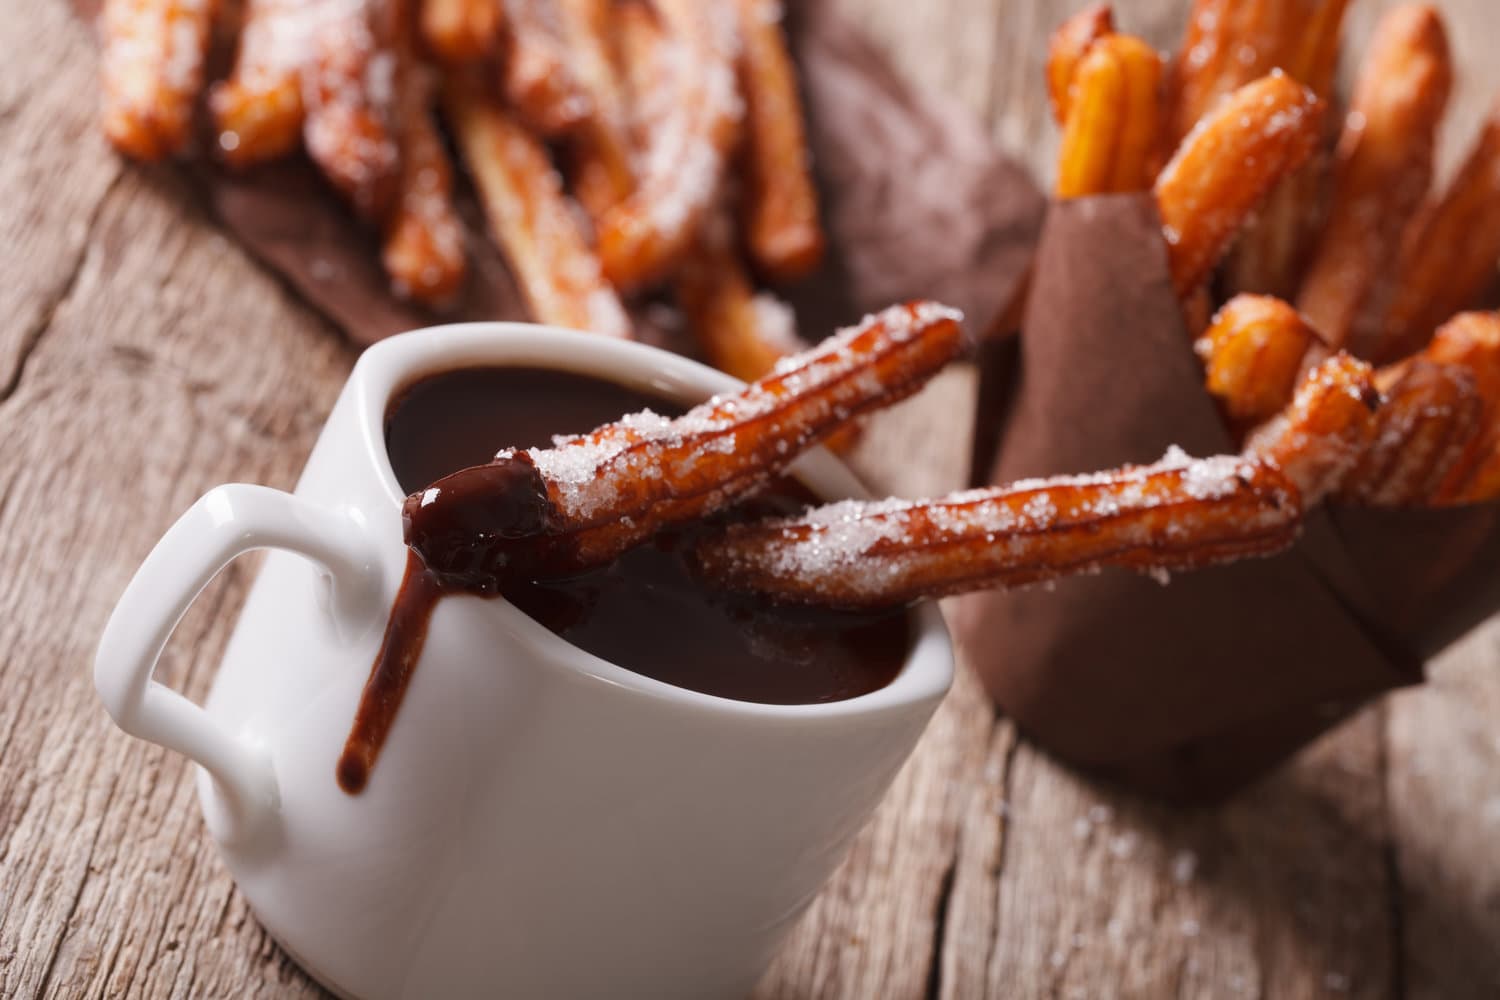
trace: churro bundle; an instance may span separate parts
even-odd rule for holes
[[[519,319],[668,344],[751,381],[804,344],[800,328],[826,329],[851,313],[923,294],[941,294],[983,317],[1011,297],[1014,281],[996,273],[1022,269],[1039,223],[1039,202],[1028,178],[967,130],[898,86],[879,57],[825,10],[798,12],[803,51],[795,59],[781,0],[247,0],[220,23],[218,2],[106,0],[102,73],[105,130],[120,152],[143,159],[198,153],[213,201],[229,226],[363,343],[433,319]],[[233,60],[224,79],[205,78],[209,40],[233,26]],[[950,176],[907,201],[891,178],[918,169]],[[826,200],[813,178],[813,147],[841,182]],[[843,128],[874,113],[894,127],[879,137]],[[804,110],[815,97],[828,127],[814,133]],[[947,198],[956,196],[972,208],[956,219]],[[386,273],[377,295],[371,264]],[[822,74],[811,94],[807,66]]]
[[[1382,17],[1367,53],[1341,130],[1324,126],[1345,1],[1263,0],[1242,4],[1198,0],[1164,87],[1155,53],[1118,29],[1108,6],[1088,7],[1057,29],[1048,55],[1047,82],[1062,132],[1056,191],[1061,200],[1151,189],[1175,291],[1205,367],[1207,385],[1239,439],[1290,402],[1298,375],[1340,349],[1385,366],[1376,382],[1397,398],[1383,425],[1379,455],[1370,455],[1341,494],[1346,502],[1391,507],[1480,503],[1497,497],[1478,470],[1491,460],[1493,388],[1474,385],[1473,367],[1486,364],[1472,350],[1460,360],[1424,359],[1424,348],[1445,321],[1477,303],[1500,264],[1500,151],[1494,122],[1487,122],[1447,192],[1430,193],[1437,133],[1452,84],[1451,58],[1442,17],[1426,3],[1397,6]],[[1250,287],[1215,310],[1219,292]],[[1158,172],[1142,149],[1166,155]],[[1488,322],[1469,316],[1467,329]]]
[[[996,702],[1042,745],[1089,770],[1178,798],[1219,796],[1261,773],[1374,695],[1421,679],[1424,660],[1500,607],[1491,569],[1499,555],[1500,314],[1480,309],[1500,261],[1500,174],[1494,121],[1486,122],[1451,184],[1433,191],[1433,155],[1453,72],[1441,15],[1424,3],[1394,7],[1380,21],[1341,119],[1329,115],[1345,0],[1196,0],[1182,48],[1162,74],[1155,104],[1138,99],[1149,70],[1127,70],[1128,26],[1105,6],[1086,9],[1057,30],[1046,76],[1061,134],[1057,181],[1021,317],[1013,388],[993,408],[1004,417],[996,448],[976,469],[977,504],[994,502],[1018,479],[1065,485],[1067,473],[1136,466],[1177,445],[1194,455],[1238,454],[1275,469],[1294,486],[1302,533],[1280,556],[1207,570],[1183,585],[1158,588],[1123,573],[1057,580],[1053,592],[1001,591],[964,596],[956,630]],[[745,529],[711,555],[752,586],[771,556],[816,535],[800,521],[774,542]],[[1136,177],[1140,161],[1123,138],[1153,132],[1159,137],[1145,180],[1126,185],[1112,171],[1124,151]],[[1067,547],[1070,521],[1031,526]],[[921,515],[855,513],[855,526]],[[879,542],[860,548],[871,567],[885,558]],[[836,594],[865,581],[829,579]],[[1107,543],[1112,519],[1093,525]]]
[[[1398,370],[1330,350],[1294,306],[1270,296],[1241,296],[1223,306],[1193,344],[1153,196],[1111,194],[1054,203],[1039,246],[1018,345],[1022,363],[1008,403],[998,449],[974,502],[1000,501],[1028,479],[1058,507],[1050,520],[1026,525],[1027,538],[1095,559],[1089,549],[1073,547],[1070,476],[1151,463],[1174,446],[1193,456],[1244,455],[1284,475],[1298,496],[1300,532],[1279,554],[1202,569],[1165,587],[1148,577],[1110,570],[1055,580],[1047,586],[963,595],[952,620],[961,646],[994,700],[1037,744],[1087,771],[1172,799],[1212,800],[1245,785],[1381,692],[1421,681],[1423,661],[1500,607],[1491,569],[1500,554],[1500,514],[1494,501],[1478,502],[1494,416],[1475,413],[1473,401],[1495,377],[1492,345],[1500,317],[1482,312],[1458,317],[1412,362],[1403,387],[1392,382]],[[713,558],[740,557],[730,572],[753,586],[771,554],[798,547],[801,526],[773,544],[751,535]],[[1107,546],[1134,507],[1112,501],[1086,519],[1088,545]],[[883,565],[879,530],[863,537],[864,568]],[[1182,530],[1191,539],[1210,509],[1194,503]],[[856,572],[850,583],[831,577],[837,589],[881,578]]]
[[[464,279],[466,258],[455,232],[451,169],[429,114],[433,90],[444,91],[447,123],[472,179],[490,229],[535,320],[616,335],[631,335],[621,294],[670,285],[721,204],[732,199],[743,209],[746,246],[758,269],[782,281],[801,278],[819,265],[824,243],[795,74],[774,0],[702,4],[678,0],[251,0],[244,7],[234,65],[228,78],[213,84],[208,100],[219,158],[238,170],[282,159],[300,146],[355,214],[387,236],[383,259],[396,295],[435,307],[452,301]],[[186,151],[218,4],[167,0],[110,0],[104,13],[104,128],[119,150],[151,160]],[[568,182],[551,159],[550,143],[563,144],[571,162]],[[733,233],[733,248],[717,257],[739,270],[740,234]],[[743,335],[762,345],[774,341],[753,328]]]

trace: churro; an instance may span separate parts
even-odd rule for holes
[[[797,337],[792,309],[766,292],[757,293],[736,251],[732,222],[726,212],[719,212],[706,224],[694,250],[684,262],[676,282],[677,296],[690,330],[702,348],[709,364],[742,380],[753,381],[768,374],[782,357],[802,351],[807,345]]]
[[[1273,297],[1241,294],[1222,307],[1195,346],[1206,367],[1206,385],[1232,423],[1242,426],[1263,421],[1278,413],[1292,397],[1308,350],[1316,340],[1313,331],[1291,305]]]
[[[869,409],[888,405],[915,391],[957,354],[962,342],[959,314],[937,304],[921,302],[891,308],[778,365],[774,373],[736,393],[711,399],[671,421],[646,410],[579,437],[558,440],[552,449],[504,450],[491,463],[450,475],[408,498],[404,508],[407,542],[445,585],[491,594],[511,580],[566,575],[606,563],[668,525],[703,517],[764,486],[805,450]]]
[[[397,296],[439,307],[451,301],[461,287],[466,271],[463,231],[452,202],[453,170],[429,106],[430,87],[423,81],[408,78],[402,91],[401,174],[391,217],[386,224],[381,259]],[[415,75],[417,68],[409,65],[405,72]]]
[[[1084,8],[1065,21],[1052,35],[1049,44],[1046,74],[1050,100],[1055,120],[1062,126],[1067,120],[1071,104],[1071,94],[1079,64],[1095,42],[1113,33],[1114,29],[1112,10],[1108,4],[1097,3]]]
[[[742,221],[748,252],[757,270],[776,280],[788,281],[803,277],[818,266],[824,251],[825,238],[819,219],[818,198],[812,179],[806,133],[794,67],[781,27],[783,12],[781,0],[735,0],[742,46],[739,77],[745,105],[745,132],[742,156],[744,185]]]
[[[309,156],[358,213],[371,220],[380,220],[396,193],[400,172],[396,105],[398,58],[395,47],[398,30],[395,5],[379,0],[354,0],[340,4],[330,4],[310,30],[308,58],[302,68],[303,102],[306,113],[302,136]]]
[[[218,4],[213,0],[107,0],[103,8],[101,69],[103,130],[112,144],[123,153],[141,160],[157,160],[181,152],[190,140],[194,104],[203,80],[204,66]]]
[[[1059,158],[1059,171],[1056,192],[1061,199],[1097,194],[1148,190],[1151,184],[1160,124],[1161,59],[1152,48],[1133,36],[1113,34],[1096,41],[1079,62],[1070,93]]]
[[[691,0],[660,0],[646,13],[633,1],[626,8],[638,8],[634,23],[645,30],[622,31],[621,44],[643,146],[635,191],[603,216],[598,227],[598,247],[606,276],[621,290],[632,290],[666,277],[677,267],[721,191],[728,155],[738,136],[743,106],[736,86],[735,63],[739,48],[734,11],[725,5],[705,5]]]
[[[703,540],[693,554],[700,574],[718,585],[759,594],[774,602],[858,608],[886,607],[973,590],[1019,586],[1113,566],[1151,573],[1198,568],[1283,550],[1295,540],[1302,510],[1296,487],[1270,463],[1236,455],[1195,460],[1174,449],[1158,464],[1090,475],[1031,480],[929,500],[846,501],[818,508],[800,517],[737,525]]]
[[[1482,411],[1473,376],[1462,366],[1438,363],[1419,357],[1380,371],[1377,384],[1387,399],[1377,414],[1376,431],[1371,445],[1344,485],[1341,494],[1345,499],[1371,506],[1392,507],[1424,506],[1436,499],[1437,493],[1479,429]]]
[[[1324,105],[1310,90],[1280,72],[1274,72],[1232,93],[1186,137],[1156,182],[1156,199],[1163,223],[1174,284],[1181,297],[1203,283],[1235,235],[1273,187],[1303,164],[1317,147]]]
[[[1380,345],[1378,286],[1389,279],[1400,251],[1402,234],[1428,192],[1437,131],[1451,84],[1450,54],[1443,24],[1435,9],[1421,4],[1395,8],[1381,20],[1367,55],[1339,143],[1333,198],[1325,228],[1311,257],[1296,303],[1334,347],[1346,347],[1363,357],[1372,357]]]
[[[1400,258],[1390,279],[1395,287],[1387,312],[1382,320],[1380,341],[1373,349],[1377,361],[1394,361],[1421,349],[1441,323],[1461,310],[1470,307],[1495,278],[1500,256],[1500,104],[1489,115],[1471,152],[1444,195],[1420,213],[1403,240]]]
[[[1338,491],[1369,450],[1376,431],[1381,398],[1370,365],[1342,352],[1324,360],[1305,375],[1290,405],[1251,434],[1244,450],[1273,464],[1292,480],[1307,507]]]
[[[563,193],[562,182],[538,140],[498,104],[458,82],[445,89],[445,110],[494,237],[504,253],[535,321],[613,336],[630,337],[630,323],[616,292],[610,287],[580,225],[576,212]]]
[[[590,117],[593,109],[570,60],[561,12],[550,0],[499,0],[504,13],[502,43],[503,52],[501,86],[512,110],[528,126],[547,138],[563,134],[577,128]]]

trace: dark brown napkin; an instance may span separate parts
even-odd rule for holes
[[[1122,571],[1066,580],[1051,588],[972,595],[962,600],[955,624],[959,640],[998,705],[1038,744],[1084,769],[1166,797],[1187,800],[1220,797],[1259,775],[1380,692],[1422,680],[1422,661],[1500,606],[1495,559],[1500,555],[1500,519],[1494,504],[1458,511],[1386,511],[1343,509],[1313,512],[1300,543],[1283,555],[1188,574],[1166,586]],[[1153,462],[1173,443],[1200,457],[1234,449],[1204,382],[1169,279],[1159,220],[1149,196],[1109,196],[1057,203],[1050,208],[1037,253],[1014,385],[991,482]]]
[[[901,82],[878,52],[824,2],[798,5],[790,27],[810,122],[810,138],[830,240],[829,260],[817,274],[793,288],[779,289],[796,307],[800,328],[812,341],[891,302],[914,297],[936,298],[966,311],[970,330],[982,330],[1010,299],[1029,261],[1045,203],[1023,168],[998,152],[975,120],[939,99],[917,93]],[[214,166],[202,155],[192,163],[216,214],[240,241],[358,344],[434,323],[488,319],[527,319],[526,308],[467,191],[461,193],[460,208],[468,224],[471,276],[462,299],[450,310],[437,314],[392,297],[379,263],[379,237],[355,221],[302,157],[238,175]],[[647,329],[644,338],[661,341],[663,333]],[[81,12],[90,9],[90,0],[75,0]]]

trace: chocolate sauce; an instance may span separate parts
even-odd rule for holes
[[[424,645],[431,614],[444,589],[436,577],[426,570],[416,553],[408,553],[406,568],[391,611],[378,655],[364,689],[351,731],[337,765],[336,775],[339,784],[347,793],[356,794],[362,790],[394,719]]]
[[[362,790],[399,706],[420,652],[433,605],[445,591],[493,593],[498,581],[465,573],[466,567],[488,564],[494,544],[511,532],[531,532],[547,515],[529,463],[493,466],[496,471],[443,482],[458,469],[487,464],[497,450],[550,445],[553,434],[579,434],[646,407],[671,417],[684,409],[663,399],[587,376],[528,368],[468,368],[426,377],[392,401],[386,420],[387,449],[397,480],[409,494],[408,516],[425,490],[485,485],[469,494],[445,497],[446,521],[420,520],[423,552],[441,552],[439,575],[413,553],[336,774],[341,786],[352,795]],[[707,525],[699,524],[663,534],[605,567],[558,580],[506,582],[502,594],[519,609],[570,643],[617,665],[679,687],[739,700],[777,705],[839,701],[876,690],[894,679],[911,645],[910,626],[905,612],[873,614],[770,606],[761,600],[706,588],[688,569],[683,554]],[[789,480],[710,523],[795,512],[814,500],[802,486]]]
[[[503,591],[507,583],[526,582],[528,567],[534,567],[538,550],[546,546],[549,527],[557,522],[558,512],[549,499],[544,480],[529,454],[523,450],[502,460],[464,468],[410,494],[402,506],[405,541],[444,587],[488,596]]]

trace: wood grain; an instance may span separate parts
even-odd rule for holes
[[[318,996],[320,992],[261,931],[213,853],[182,760],[119,734],[98,707],[88,674],[94,640],[130,573],[175,515],[203,490],[228,479],[290,486],[353,359],[350,349],[201,215],[173,170],[122,169],[94,134],[91,39],[61,0],[7,0],[0,8],[0,222],[8,267],[0,292],[0,598],[0,984],[0,996]],[[1097,787],[1049,761],[996,715],[965,671],[886,801],[761,984],[761,997],[1494,997],[1500,986],[1500,622],[1492,622],[1441,659],[1430,684],[1367,711],[1245,796],[1218,810],[1174,811]],[[1040,40],[1083,0],[838,0],[914,82],[949,93],[991,124],[995,137],[1049,179],[1056,140],[1043,97]],[[960,369],[874,427],[856,456],[861,471],[879,488],[916,495],[962,482],[973,377]],[[234,565],[191,611],[159,668],[163,680],[201,698],[256,564]],[[1451,163],[1500,78],[1486,48],[1500,20],[1491,0],[1449,0],[1461,80],[1443,150]],[[1176,42],[1187,0],[1119,2],[1122,25],[1162,46]],[[1356,0],[1352,34],[1362,39],[1387,0]]]
[[[130,171],[105,197],[90,229],[76,278],[35,347],[16,392],[1,405],[0,463],[7,471],[0,525],[0,565],[19,568],[0,583],[5,625],[4,791],[0,806],[0,935],[7,961],[0,965],[0,994],[230,995],[260,983],[276,996],[302,978],[262,936],[204,837],[185,762],[116,732],[97,706],[88,669],[98,631],[132,570],[180,510],[216,482],[241,478],[289,488],[351,360],[340,340],[292,303],[226,239],[184,207],[166,179]],[[239,563],[214,585],[185,620],[157,672],[163,681],[201,699],[254,566]]]
[[[75,278],[92,217],[121,168],[94,127],[94,104],[87,98],[94,88],[94,61],[85,31],[58,0],[15,0],[0,8],[0,135],[0,189],[9,195],[0,202],[0,246],[6,247],[6,279],[0,285],[0,400],[14,392],[29,351],[47,327],[53,312]]]

